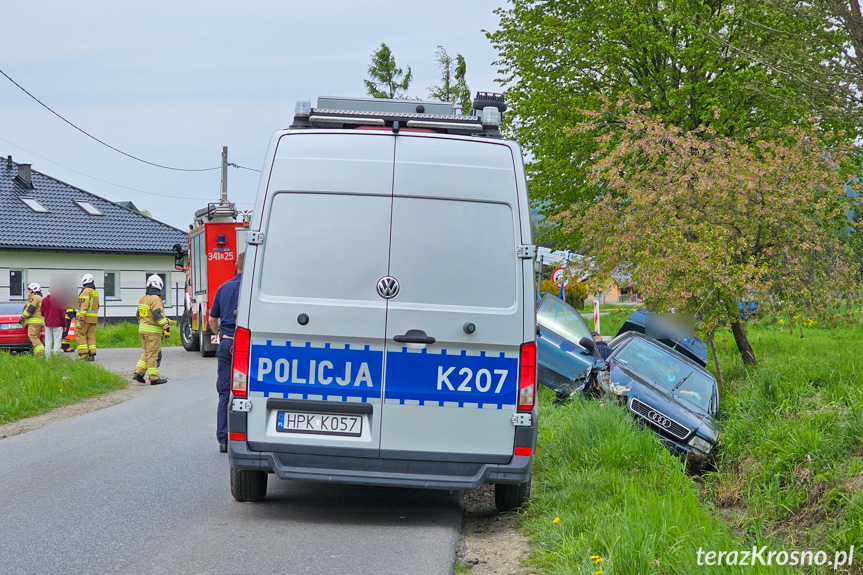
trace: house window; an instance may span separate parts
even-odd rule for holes
[[[117,272],[104,272],[103,295],[106,298],[118,298],[117,289]]]
[[[10,299],[24,299],[24,270],[10,270],[9,275]]]
[[[40,213],[47,213],[50,211],[43,206],[39,202],[32,198],[20,197],[21,201],[23,202],[35,212]]]
[[[167,281],[167,273],[147,272],[145,278],[145,286],[146,284],[146,279],[155,274],[161,278],[163,282],[163,288],[160,293],[160,298],[164,301],[165,307],[170,305],[168,296],[170,291]]]
[[[98,216],[105,215],[89,202],[75,200],[75,203],[90,215]]]

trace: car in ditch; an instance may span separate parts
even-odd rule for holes
[[[0,302],[0,350],[15,351],[30,351],[32,346],[29,340],[26,327],[18,323],[23,310],[23,301],[18,302]]]
[[[686,356],[656,341],[636,332],[629,332],[614,340],[614,350],[607,362],[607,371],[596,378],[596,385],[606,394],[615,398],[642,424],[656,433],[671,450],[682,455],[692,469],[700,469],[709,463],[720,440],[720,429],[715,420],[718,408],[718,386],[712,374],[703,367]]]
[[[568,387],[596,363],[596,359],[588,348],[579,342],[583,338],[592,339],[591,332],[580,314],[571,306],[553,294],[545,293],[537,310],[537,375],[539,383],[556,390]]]
[[[636,331],[623,332],[611,341],[613,352],[605,362],[600,358],[586,323],[576,310],[555,296],[546,293],[537,311],[537,361],[539,382],[556,391],[558,402],[578,392],[589,397],[608,396],[614,398],[640,423],[657,434],[671,450],[683,456],[692,470],[700,469],[709,463],[719,441],[720,431],[715,419],[718,408],[718,390],[715,378],[699,363],[662,343]]]

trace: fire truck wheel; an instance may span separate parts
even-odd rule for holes
[[[263,500],[266,496],[268,475],[266,471],[236,469],[232,466],[230,470],[230,481],[232,496],[239,502],[255,502]]]
[[[179,319],[179,329],[181,337],[181,341],[183,346],[186,351],[194,352],[199,350],[199,340],[196,333],[192,329],[191,314],[187,309]]]

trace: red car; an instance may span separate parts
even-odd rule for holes
[[[24,306],[24,301],[19,302],[0,302],[0,350],[21,351],[30,351],[32,347],[28,337],[26,328],[18,323],[20,317]]]

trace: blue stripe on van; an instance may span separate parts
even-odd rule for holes
[[[493,407],[500,409],[517,404],[518,359],[495,352],[470,355],[464,350],[443,350],[439,353],[428,353],[427,349],[413,350],[403,347],[387,349],[387,381],[384,402],[391,402],[466,407]],[[346,401],[359,399],[364,402],[380,399],[384,351],[371,349],[367,344],[360,350],[326,344],[322,347],[312,347],[310,342],[280,342],[252,343],[249,390],[268,396],[275,393],[287,398],[291,394],[305,398]]]

